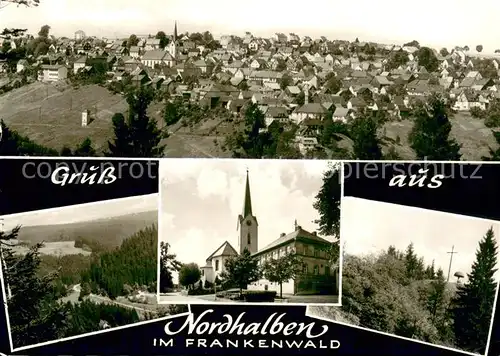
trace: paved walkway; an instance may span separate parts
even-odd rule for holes
[[[191,296],[183,295],[179,292],[174,293],[166,293],[160,295],[160,304],[166,304],[170,302],[178,302],[194,304],[219,303],[232,303],[239,302],[226,299],[222,299],[218,298],[216,299],[214,294],[207,295]],[[308,295],[302,296],[284,295],[285,300],[276,299],[274,303],[293,303],[316,304],[334,304],[338,303],[338,296],[332,295]]]

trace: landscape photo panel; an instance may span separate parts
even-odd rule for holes
[[[114,193],[125,197],[80,204],[57,206],[62,201],[70,199],[75,202],[80,198],[78,193],[92,196],[93,185],[75,178],[71,190],[59,185],[51,191],[56,206],[48,209],[32,210],[39,201],[44,208],[47,204],[28,191],[26,196],[22,196],[22,190],[13,187],[21,201],[11,208],[18,210],[23,199],[34,198],[28,204],[29,212],[0,215],[0,240],[2,296],[6,323],[5,334],[10,350],[24,350],[32,347],[97,333],[186,312],[189,308],[185,305],[158,305],[156,291],[157,275],[158,217],[158,185],[148,194],[134,194],[137,188],[126,189],[133,183],[141,185],[143,190],[157,182],[157,174],[120,181],[130,172],[124,169],[116,178]],[[29,178],[32,189],[39,181],[41,189],[51,175],[40,177],[20,175],[14,169],[8,173],[17,178],[20,185]],[[68,160],[64,163],[71,168],[85,168],[85,163],[97,167],[118,165],[119,161],[76,161],[75,166]],[[14,167],[23,167],[23,162],[40,166],[51,166],[46,161],[29,159],[15,162]],[[73,193],[72,198],[62,198],[57,195]],[[4,167],[9,165],[7,160],[0,163]],[[2,190],[7,190],[10,186],[3,184]],[[3,207],[9,204],[3,200]]]
[[[487,216],[487,210],[497,197],[495,190],[490,188],[498,179],[500,166],[462,165],[450,163],[439,164],[426,162],[385,164],[349,162],[344,165],[344,194],[342,198],[341,235],[343,247],[342,308],[310,307],[308,315],[359,328],[469,354],[485,355],[496,338],[493,320],[495,314],[498,292],[498,246],[500,226],[495,210],[490,213],[492,220],[465,215]],[[447,198],[447,202],[429,200],[433,196]],[[433,182],[430,187],[416,182]],[[405,179],[407,184],[396,184]]]
[[[340,242],[335,227],[327,227],[322,218],[324,209],[318,202],[320,193],[328,196],[332,213],[340,214],[340,163],[333,161],[315,161],[257,160],[165,159],[160,162],[159,295],[159,303],[211,304],[216,303],[249,303],[291,305],[317,304],[340,305]]]
[[[344,243],[342,311],[337,315],[345,322],[370,329],[483,355],[485,354],[492,320],[499,278],[497,260],[500,223],[496,222],[432,211],[348,197],[343,200],[342,234]]]

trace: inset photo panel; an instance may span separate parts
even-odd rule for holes
[[[22,185],[25,179],[30,179],[32,200],[28,205],[31,211],[0,216],[0,245],[2,297],[10,347],[14,352],[118,329],[188,312],[188,305],[158,305],[157,300],[158,190],[150,181],[158,179],[157,175],[134,179],[126,178],[129,172],[124,169],[114,188],[116,194],[124,197],[80,204],[56,206],[65,199],[59,196],[73,192],[72,201],[88,200],[88,195],[94,194],[95,185],[54,186],[52,191],[55,208],[34,210],[37,204],[46,205],[37,195],[36,184],[40,187],[51,187],[49,175],[25,178],[16,171],[8,171],[10,175],[17,176],[17,183]],[[96,161],[90,162],[66,162],[67,166],[80,171],[89,165],[98,166],[104,163]],[[136,188],[128,189],[133,183],[145,185],[149,184],[153,193],[134,195]],[[57,163],[32,160],[27,163],[36,167],[41,164],[52,169]],[[22,197],[22,190],[18,189],[20,199],[30,199],[29,195]],[[105,166],[118,165],[118,161],[106,162]],[[1,190],[8,189],[8,185],[3,185]],[[15,208],[22,208],[19,201]],[[18,168],[24,165],[16,163]]]
[[[305,160],[165,159],[160,164],[159,281],[159,303],[178,303],[201,304],[228,303],[302,305],[316,304],[327,305],[340,305],[341,261],[339,234],[341,186],[340,163],[332,161]]]
[[[309,314],[341,323],[465,353],[484,355],[488,346],[497,295],[499,277],[498,268],[498,242],[500,234],[500,224],[495,221],[346,196],[342,201],[341,235],[343,243],[342,308],[310,308]]]

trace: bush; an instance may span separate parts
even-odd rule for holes
[[[191,289],[187,291],[187,295],[204,295],[215,294],[215,292],[214,288],[207,289],[201,288],[194,288],[196,289]]]
[[[206,279],[204,283],[204,287],[205,289],[209,289],[213,288],[214,284],[210,282],[207,280]]]
[[[470,108],[470,113],[472,117],[477,118],[485,118],[486,114],[486,112],[480,108],[478,107],[474,107]]]
[[[274,302],[275,298],[276,298],[277,292],[273,291],[244,291],[243,293],[243,297],[246,302]]]

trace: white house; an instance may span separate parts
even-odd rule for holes
[[[79,58],[74,62],[73,69],[74,74],[77,74],[79,70],[80,70],[86,67],[87,60],[87,56],[85,55]]]
[[[38,80],[44,82],[54,82],[67,79],[68,71],[67,67],[63,65],[42,65],[38,74]]]
[[[202,284],[206,281],[213,284],[218,276],[220,280],[220,276],[225,270],[225,262],[230,258],[238,255],[238,253],[226,240],[222,245],[209,256],[206,260],[206,265],[200,268],[202,274],[201,278]]]

